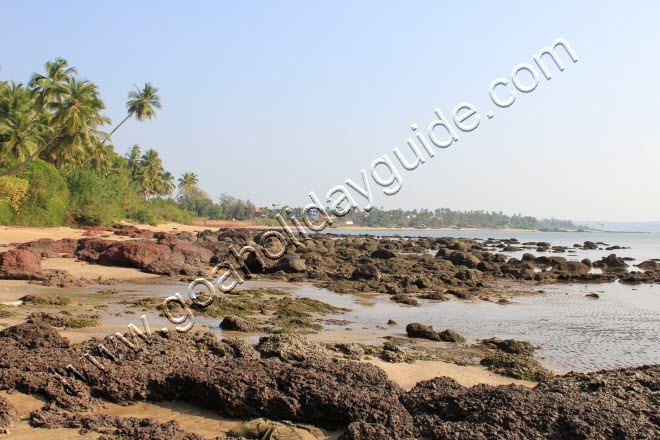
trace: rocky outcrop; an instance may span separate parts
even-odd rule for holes
[[[479,385],[469,388],[463,387],[451,378],[443,377],[419,383],[401,399],[413,418],[419,434],[427,438],[467,440],[522,439],[644,439],[656,438],[660,433],[660,427],[655,423],[651,423],[648,417],[624,404],[620,406],[612,403],[607,396],[593,396],[588,393],[561,393],[548,392],[546,387],[541,386],[534,389],[514,385],[495,387],[487,385]]]
[[[0,279],[40,280],[44,279],[45,277],[41,267],[40,258],[30,251],[25,249],[12,249],[0,254]]]
[[[0,395],[0,434],[6,428],[13,425],[13,424],[18,418],[18,412],[15,406],[8,400]]]

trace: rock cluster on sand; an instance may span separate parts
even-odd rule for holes
[[[445,377],[420,383],[408,393],[390,381],[382,370],[370,364],[334,359],[310,341],[286,334],[262,338],[251,358],[237,357],[234,347],[208,333],[183,334],[157,333],[149,336],[148,352],[134,352],[122,344],[117,345],[115,353],[122,363],[108,362],[108,375],[90,365],[83,368],[81,354],[88,352],[98,357],[97,343],[101,342],[107,347],[113,346],[109,339],[72,346],[50,326],[28,323],[0,330],[0,388],[41,394],[50,402],[30,415],[32,425],[47,427],[66,426],[101,431],[113,438],[162,438],[200,440],[202,436],[186,433],[175,423],[161,424],[149,419],[132,419],[85,413],[99,406],[98,398],[121,404],[144,400],[188,402],[198,407],[214,411],[224,417],[248,420],[261,417],[312,425],[331,430],[343,430],[341,440],[411,440],[417,437],[467,439],[534,438],[542,439],[605,438],[647,439],[660,436],[660,417],[657,396],[660,370],[658,366],[559,377],[533,389],[513,385],[497,387],[481,386],[466,388]],[[68,378],[77,393],[67,393],[51,372],[65,373],[63,369],[68,363],[89,376],[88,383]]]
[[[414,338],[421,338],[435,341],[439,341],[459,343],[464,343],[466,339],[451,329],[447,329],[441,332],[437,332],[430,326],[417,323],[411,323],[406,326],[406,331],[409,337]]]
[[[592,265],[590,260],[572,261],[556,255],[536,257],[528,252],[520,259],[507,257],[499,251],[518,249],[534,249],[538,251],[566,252],[566,248],[543,242],[520,243],[516,240],[417,237],[392,239],[369,236],[341,236],[330,234],[314,234],[300,247],[289,245],[285,256],[276,261],[268,260],[258,246],[265,231],[240,229],[205,230],[196,234],[155,232],[117,224],[114,228],[99,228],[95,231],[134,239],[129,241],[120,241],[99,237],[96,232],[80,239],[49,240],[44,239],[22,244],[0,255],[0,278],[44,279],[39,260],[44,257],[69,256],[93,263],[136,268],[149,273],[173,276],[181,275],[192,276],[208,275],[210,266],[225,261],[234,261],[229,247],[253,246],[260,258],[248,253],[245,261],[251,272],[292,281],[306,280],[338,292],[354,292],[369,291],[397,295],[399,302],[412,303],[410,296],[441,297],[447,291],[459,292],[459,297],[473,296],[469,291],[479,291],[493,281],[503,279],[540,282],[565,281],[591,281],[660,282],[660,269],[653,261],[641,263],[642,272],[627,272],[628,264],[614,254],[593,262],[593,266],[607,269],[602,273],[588,273]],[[588,250],[598,246],[589,241],[575,247]]]

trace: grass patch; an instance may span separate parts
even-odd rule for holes
[[[3,304],[0,304],[0,318],[8,318],[16,316],[20,315],[12,310],[8,310],[8,306]]]
[[[98,291],[97,293],[101,295],[115,295],[123,292],[122,290],[115,288],[111,288],[109,289],[103,289]]]
[[[77,329],[82,328],[96,327],[102,324],[96,319],[81,317],[69,317],[61,314],[45,313],[31,313],[27,321],[35,323],[43,323],[51,325],[55,327],[61,327]]]
[[[155,304],[164,302],[164,299],[160,298],[155,298],[149,297],[151,298],[144,298],[136,300],[125,300],[119,301],[119,304],[132,306],[133,307],[153,307]]]
[[[27,295],[19,299],[25,304],[36,305],[48,305],[67,306],[71,304],[72,300],[69,298],[58,296],[53,297],[36,295]]]

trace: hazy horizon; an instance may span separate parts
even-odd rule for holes
[[[442,5],[436,2],[336,2],[331,4],[198,2],[181,7],[179,3],[157,2],[98,4],[67,2],[67,21],[52,20],[63,5],[38,1],[28,4],[6,4],[6,16],[30,16],[31,27],[16,19],[5,24],[5,33],[12,36],[12,47],[0,57],[0,78],[26,82],[47,61],[61,56],[98,86],[114,124],[124,119],[126,95],[134,83],[150,82],[159,88],[164,107],[155,121],[142,124],[130,120],[113,137],[113,144],[122,155],[134,144],[158,150],[167,169],[178,175],[190,170],[199,174],[199,185],[215,199],[223,192],[263,205],[275,203],[305,206],[312,190],[324,200],[328,190],[350,179],[361,184],[360,171],[385,154],[395,160],[391,150],[397,146],[408,159],[413,156],[405,141],[412,136],[411,123],[425,131],[438,107],[449,120],[458,103],[472,102],[481,118],[474,132],[457,132],[459,141],[429,157],[414,171],[400,170],[402,190],[389,197],[371,181],[375,207],[411,209],[483,210],[586,222],[647,222],[660,220],[657,192],[659,173],[658,125],[653,118],[654,103],[660,99],[660,62],[647,51],[660,43],[656,22],[660,5],[640,3],[633,6],[609,2],[582,4],[554,3],[541,14],[534,7],[521,11],[518,3]],[[574,64],[560,48],[559,54],[566,68],[561,72],[547,59],[552,79],[541,78],[532,93],[519,93],[510,108],[498,108],[489,100],[489,85],[498,78],[511,79],[513,68],[523,62],[535,66],[532,57],[560,37],[568,41],[580,60]],[[367,199],[353,193],[362,210]],[[511,84],[499,90],[505,98]]]

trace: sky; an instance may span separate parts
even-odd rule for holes
[[[201,187],[215,198],[225,192],[263,206],[273,203],[305,206],[311,190],[323,200],[330,189],[351,179],[362,186],[361,170],[365,168],[376,207],[413,209],[446,207],[456,210],[481,210],[588,221],[660,221],[659,125],[656,121],[660,99],[660,58],[655,53],[660,45],[660,5],[656,2],[554,2],[542,5],[529,2],[347,1],[319,2],[194,2],[75,2],[29,1],[3,2],[5,44],[0,49],[0,78],[26,82],[48,60],[63,56],[81,75],[99,85],[108,115],[116,124],[126,116],[125,97],[134,84],[149,82],[159,88],[164,107],[155,120],[145,123],[129,120],[112,137],[117,152],[124,153],[134,144],[159,150],[166,168],[177,175],[190,170],[198,174]],[[450,122],[456,105],[471,102],[480,117],[478,127],[469,133],[456,130],[458,141],[443,149],[432,146],[433,158],[418,144],[426,161],[413,170],[404,170],[392,152],[396,146],[412,161],[412,152],[405,142],[412,136],[411,123],[426,134],[437,107]],[[495,106],[489,96],[489,85],[499,77],[510,81],[497,90],[503,100],[512,89],[512,69],[523,62],[533,65],[540,76],[537,87],[530,93],[517,92],[515,103],[505,109]],[[551,81],[542,76],[532,57],[559,38],[567,40],[579,59],[575,64],[558,48],[566,69],[560,72],[547,58]],[[400,172],[401,190],[388,196],[370,173],[371,163],[387,154]],[[363,209],[367,199],[351,190],[355,202]],[[529,84],[533,77],[523,70],[518,76],[522,84]],[[387,179],[386,169],[380,166],[381,179]]]

